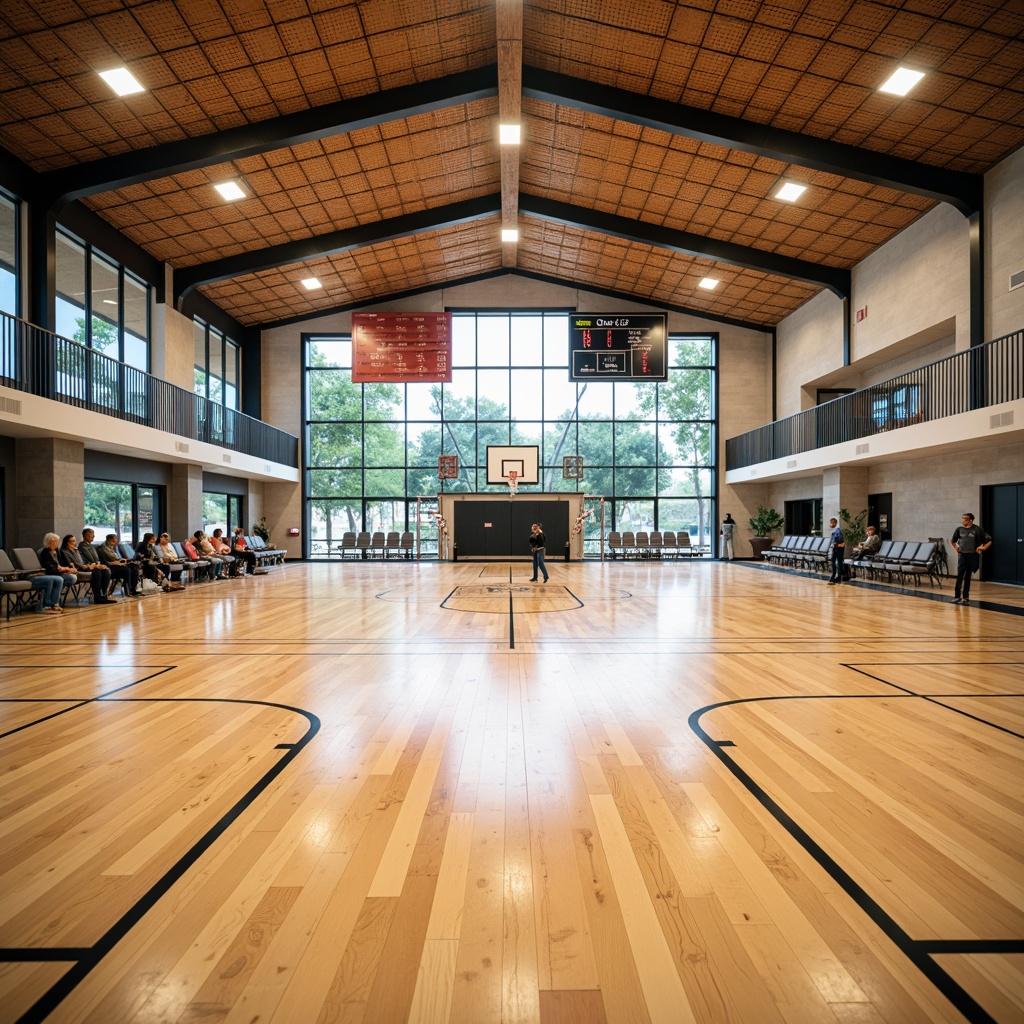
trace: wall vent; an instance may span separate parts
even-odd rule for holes
[[[787,468],[796,468],[798,463],[799,462],[795,459],[787,461]]]
[[[1024,286],[1024,270],[1009,275],[1009,290],[1011,291]]]
[[[233,457],[229,454],[225,453],[222,456],[222,461],[225,463],[231,463]]]
[[[860,455],[868,454],[870,451],[870,447],[869,443],[865,443],[856,445],[855,454]]]
[[[18,416],[22,416],[22,401],[0,396],[0,412]]]
[[[175,442],[175,448],[177,452],[184,453],[189,453],[189,447],[188,443],[182,442]]]
[[[1014,421],[1014,413],[1012,410],[997,414],[991,415],[990,420],[990,428],[995,429],[1012,426]]]
[[[749,473],[750,477],[756,477],[757,475],[757,470],[755,469],[751,469]]]
[[[270,464],[265,464],[264,466],[264,470],[267,474],[272,472],[272,468]]]

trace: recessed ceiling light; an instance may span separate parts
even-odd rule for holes
[[[236,180],[230,180],[213,185],[215,189],[225,201],[232,201],[247,198],[247,193]]]
[[[519,144],[521,140],[521,126],[518,124],[499,124],[499,142],[503,145],[510,145]]]
[[[323,287],[320,281],[315,277],[310,277],[301,281],[302,285],[308,290],[315,290]]]
[[[143,87],[126,68],[122,67],[99,73],[101,76],[119,97],[145,91]]]
[[[775,195],[775,198],[790,202],[794,201],[806,190],[806,186],[790,182],[784,184]]]
[[[924,77],[924,73],[916,71],[903,67],[899,67],[888,80],[879,87],[880,91],[900,96],[904,96]]]
[[[713,290],[721,282],[717,279],[708,277],[704,277],[698,284],[699,287],[704,289]]]
[[[501,238],[502,242],[517,242],[519,237],[519,233],[517,228],[503,228],[501,232]]]

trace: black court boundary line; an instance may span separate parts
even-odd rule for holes
[[[178,704],[203,703],[255,705],[283,710],[305,718],[309,724],[305,733],[296,743],[278,743],[273,749],[285,751],[284,756],[271,768],[230,808],[91,946],[80,948],[24,949],[0,948],[0,962],[74,961],[70,969],[18,1018],[17,1024],[41,1024],[157,903],[238,819],[300,753],[319,731],[321,723],[319,717],[304,709],[274,702],[236,698],[197,698],[117,697],[112,695],[146,681],[138,680],[103,695],[80,701],[73,706],[31,724],[38,724],[56,716],[92,703],[159,703]]]
[[[700,719],[705,713],[734,705],[782,700],[844,700],[921,699],[912,693],[897,694],[885,693],[857,695],[798,695],[739,698],[720,702],[695,710],[688,718],[689,727],[727,769],[843,890],[846,894],[971,1024],[999,1024],[994,1018],[935,961],[934,955],[955,953],[992,953],[1011,954],[1024,953],[1024,940],[917,940],[912,938],[879,903],[778,804],[725,750],[735,744],[728,740],[715,740],[700,726]],[[988,694],[983,697],[1022,696],[1018,694]]]
[[[998,697],[1023,697],[1024,693],[973,694],[967,693],[955,694],[930,694],[913,691],[902,685],[873,674],[860,665],[844,663],[843,667],[848,668],[881,684],[889,686],[905,694],[936,705],[946,710],[1017,738],[1024,740],[1023,734],[952,705],[944,703],[944,700],[955,700],[987,699]],[[965,663],[973,667],[980,665],[1000,665],[1024,667],[1020,662],[1003,662],[987,661]],[[921,662],[919,666],[934,665],[948,665],[953,663],[945,662]],[[899,663],[877,663],[878,664],[905,668]]]

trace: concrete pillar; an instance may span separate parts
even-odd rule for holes
[[[173,466],[172,481],[168,498],[168,531],[171,535],[172,540],[181,542],[192,536],[196,529],[202,529],[202,518],[203,470],[201,466],[187,463],[178,463]]]
[[[868,506],[868,467],[848,466],[828,468],[823,473],[822,487],[823,509],[823,530],[827,528],[828,519],[835,517],[840,520],[841,525],[840,509],[845,508],[854,516]]]
[[[40,548],[44,534],[52,531],[62,536],[67,533],[80,534],[83,526],[84,504],[84,442],[48,437],[34,438],[17,438],[15,444],[15,493],[19,496],[15,525],[15,540],[11,546]]]

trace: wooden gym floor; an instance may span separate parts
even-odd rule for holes
[[[550,562],[551,583],[529,584],[527,563],[300,563],[258,579],[218,583],[53,617],[23,613],[0,629],[0,1020],[68,1022],[437,1022],[856,1024],[1024,1020],[1024,594],[976,583],[977,606],[951,606],[951,585],[921,596],[702,560],[679,564]]]

